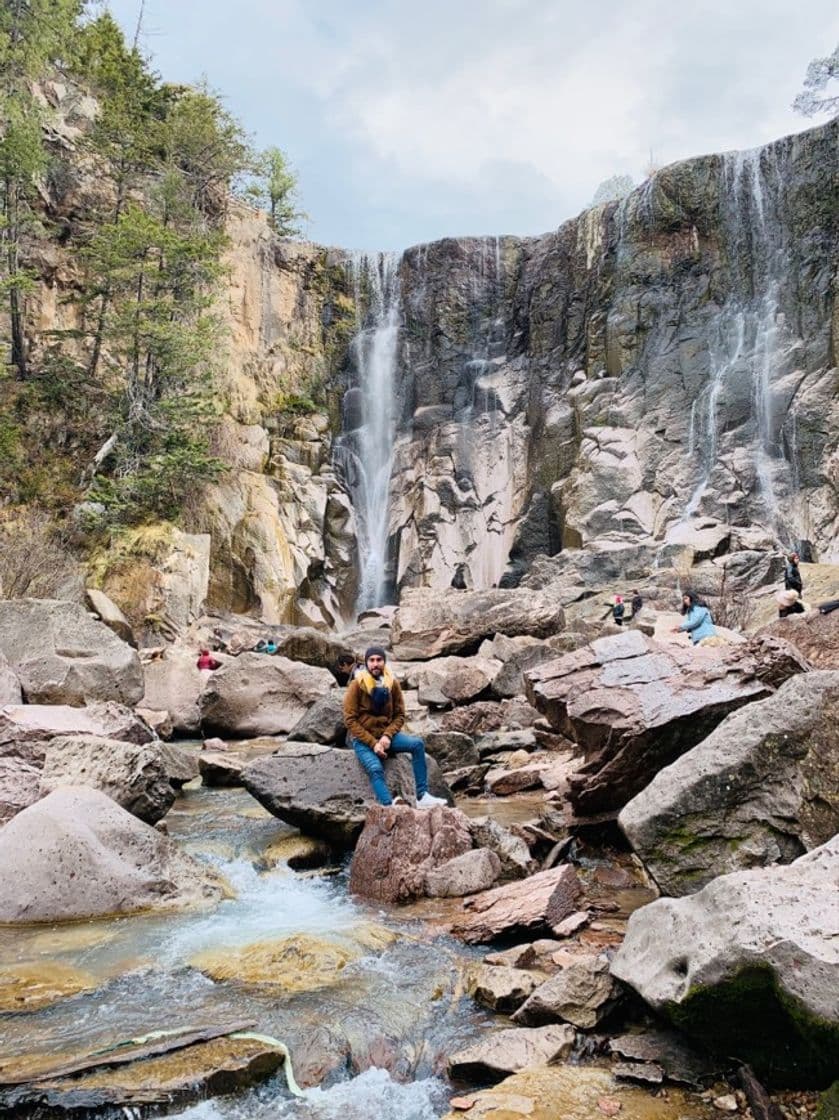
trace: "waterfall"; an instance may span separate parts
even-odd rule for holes
[[[345,402],[344,433],[336,443],[336,465],[346,484],[356,513],[360,573],[357,611],[384,604],[387,596],[387,560],[389,528],[389,496],[395,433],[395,381],[401,313],[397,254],[355,254],[349,261],[358,317],[357,331],[349,349],[355,376],[354,384],[356,408],[348,409]]]

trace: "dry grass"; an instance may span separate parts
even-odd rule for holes
[[[22,510],[7,514],[0,524],[0,598],[15,599],[28,597],[43,598],[55,598],[66,594],[79,574],[79,568],[70,551],[67,543],[48,514],[37,510]]]

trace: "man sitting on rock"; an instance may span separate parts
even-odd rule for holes
[[[400,685],[386,666],[386,652],[381,646],[372,646],[365,652],[365,665],[348,684],[343,706],[344,720],[349,739],[361,764],[369,777],[377,801],[384,805],[393,805],[393,799],[385,781],[383,761],[389,753],[410,753],[416,789],[417,807],[425,809],[446,804],[443,799],[432,796],[427,789],[427,769],[423,739],[402,732],[405,719],[404,700]]]

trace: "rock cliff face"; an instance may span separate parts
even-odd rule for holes
[[[539,238],[450,239],[410,249],[399,258],[367,258],[274,237],[263,215],[232,203],[229,215],[228,283],[219,305],[230,332],[218,390],[223,414],[212,449],[230,467],[217,483],[191,500],[186,537],[161,534],[150,567],[190,589],[188,605],[152,576],[133,617],[163,617],[163,633],[178,631],[203,607],[257,614],[266,621],[332,625],[411,586],[482,588],[519,582],[536,555],[580,548],[613,558],[614,575],[630,575],[624,557],[650,565],[732,549],[770,548],[804,539],[822,561],[839,560],[839,307],[834,281],[839,239],[835,191],[839,121],[751,152],[701,157],[665,168],[622,201],[589,210]],[[72,330],[72,235],[66,247],[45,242],[33,263],[41,277],[28,324],[33,348],[54,329]],[[80,155],[51,212],[71,229],[96,189]],[[71,155],[96,106],[62,87],[51,94],[66,128],[55,140]],[[130,556],[98,580],[131,618],[124,587]],[[160,539],[192,541],[173,558]],[[182,557],[195,553],[193,573]]]

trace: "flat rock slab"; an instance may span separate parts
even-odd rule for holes
[[[502,634],[512,637],[523,634],[546,639],[564,628],[564,609],[552,594],[521,589],[493,589],[482,591],[460,591],[453,589],[423,589],[404,590],[393,620],[391,639],[394,656],[403,660],[419,660],[476,650],[483,639]]]
[[[537,873],[529,878],[501,886],[471,897],[464,901],[464,908],[469,912],[453,926],[453,933],[468,943],[488,942],[500,937],[511,937],[528,932],[539,933],[549,931],[576,910],[576,902],[583,891],[573,867],[564,865],[557,868]]]
[[[657,772],[706,737],[728,713],[749,702],[769,695],[783,680],[809,666],[785,644],[769,649],[759,643],[732,648],[685,647],[657,642],[635,629],[597,640],[578,650],[525,672],[528,698],[549,720],[554,729],[581,745],[586,762],[570,780],[569,799],[580,816],[617,811],[648,784]]]
[[[733,873],[717,878],[698,893],[679,899],[660,899],[636,911],[629,919],[625,938],[612,963],[612,974],[635,989],[646,1002],[707,1048],[750,1064],[761,1079],[776,1084],[827,1086],[839,1075],[839,836],[789,865]]]
[[[59,736],[79,734],[92,735],[140,744],[152,742],[155,738],[154,732],[146,722],[125,705],[113,702],[94,702],[85,707],[43,704],[3,705],[0,709],[0,747],[30,742],[41,743]]]
[[[144,689],[142,667],[136,651],[119,637],[104,623],[94,620],[80,604],[58,600],[21,599],[0,601],[0,649],[19,680],[25,701],[35,704],[65,704],[80,706],[92,701],[114,701],[131,706],[141,699]]]
[[[363,828],[368,809],[376,805],[368,779],[354,752],[317,744],[288,741],[277,753],[254,762],[243,771],[242,782],[246,789],[273,814],[307,834],[321,838],[336,847],[344,849],[353,847]],[[413,800],[415,792],[411,762],[406,755],[385,759],[385,777],[392,794]],[[428,757],[429,790],[436,796],[444,797],[451,803],[451,795],[434,760]]]
[[[500,1030],[469,1047],[457,1052],[448,1059],[449,1077],[474,1083],[488,1080],[498,1080],[510,1074],[529,1067],[547,1065],[568,1056],[574,1044],[576,1033],[571,1026],[554,1024],[542,1027]]]
[[[224,886],[215,874],[180,851],[171,840],[130,814],[103,793],[84,786],[62,787],[20,812],[0,830],[0,866],[15,872],[0,876],[0,923],[19,924],[81,920],[148,909],[170,909],[213,904],[222,899]]]
[[[369,900],[385,902],[404,902],[427,895],[427,877],[454,859],[471,853],[472,843],[465,816],[457,810],[438,807],[430,810],[412,809],[405,806],[386,806],[376,805],[369,810],[353,856],[349,884],[351,892]]]
[[[788,863],[839,833],[839,671],[824,670],[799,675],[786,682],[774,695],[730,714],[708,737],[661,772],[623,809],[618,822],[664,894],[680,896],[700,889],[720,874],[778,863]]]

